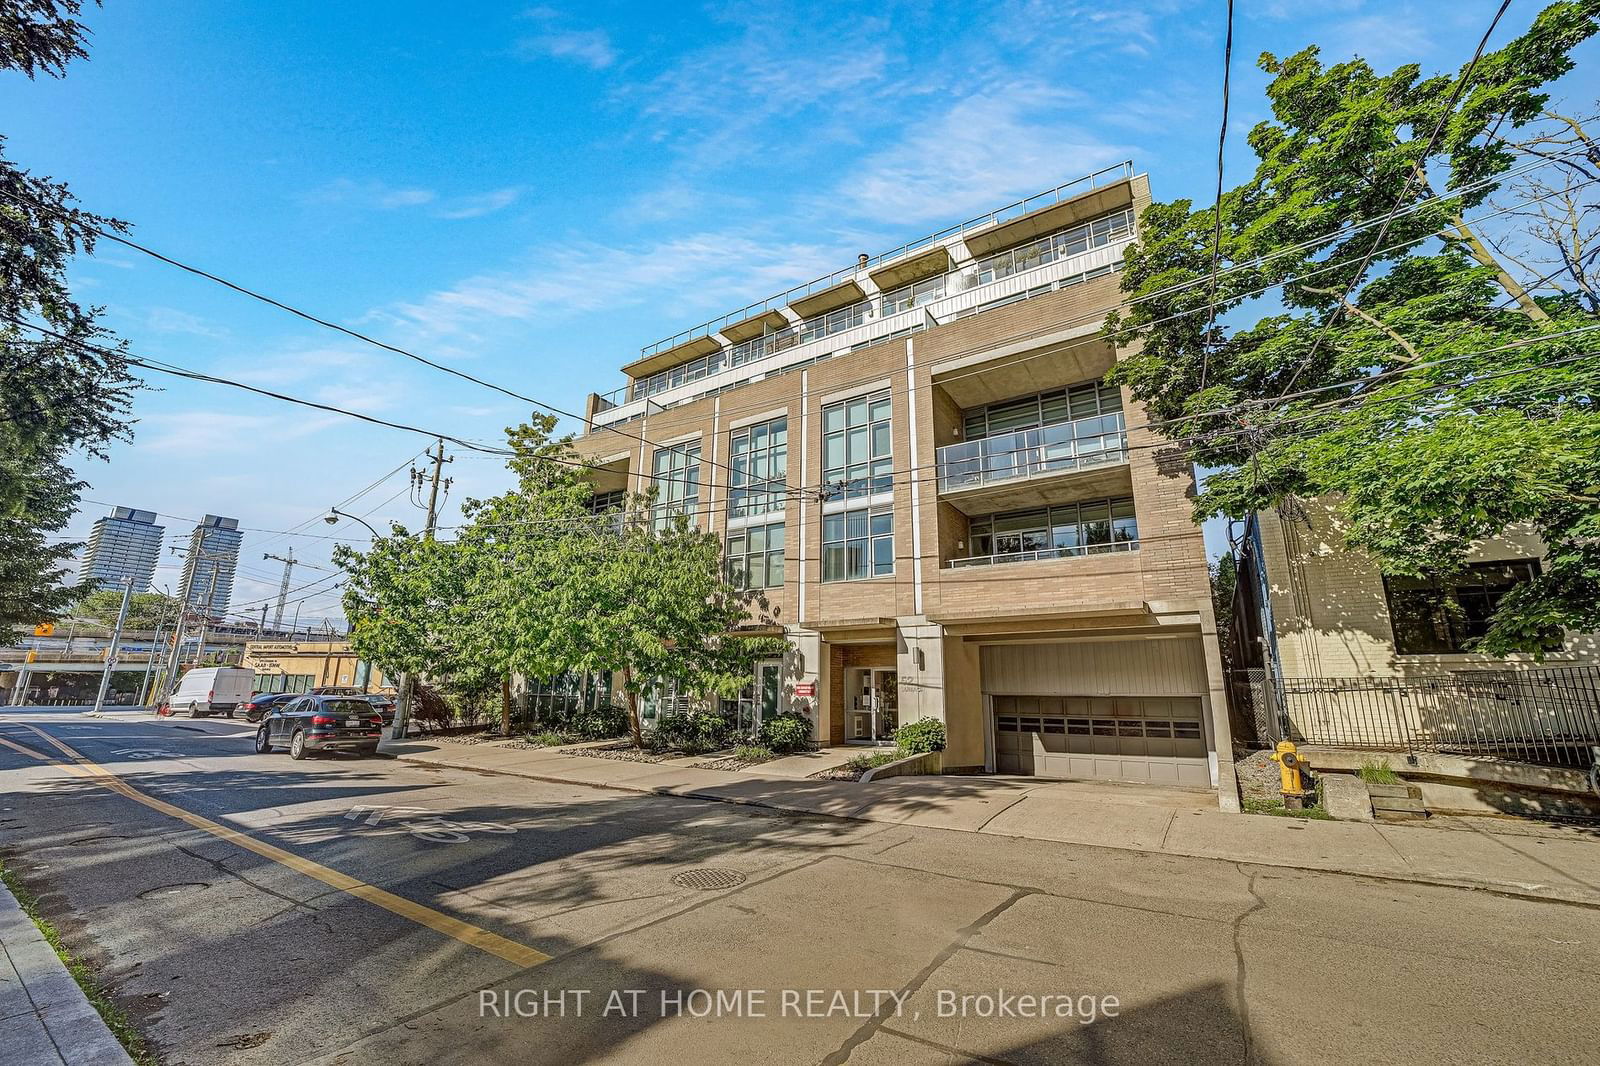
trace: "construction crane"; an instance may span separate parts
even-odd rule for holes
[[[292,545],[287,551],[287,555],[281,556],[269,553],[263,553],[263,559],[277,561],[284,563],[284,569],[273,624],[274,630],[281,631],[281,624],[291,583],[292,571],[297,562],[293,554]]]

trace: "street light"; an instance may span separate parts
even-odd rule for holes
[[[332,507],[329,514],[323,518],[328,525],[336,525],[342,519],[348,519],[359,523],[368,529],[374,539],[379,539],[380,535],[377,530],[362,518],[340,511],[336,507]]]

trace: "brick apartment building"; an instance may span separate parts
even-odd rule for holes
[[[822,744],[883,742],[901,724],[928,716],[944,720],[949,735],[946,768],[1210,786],[1232,775],[1224,690],[1201,531],[1190,521],[1191,469],[1164,459],[1141,409],[1125,391],[1101,383],[1119,354],[1100,332],[1106,311],[1118,303],[1122,254],[1149,199],[1148,180],[1125,163],[953,227],[663,340],[623,368],[627,386],[589,399],[579,452],[599,464],[597,496],[656,488],[658,507],[683,512],[723,537],[731,570],[767,596],[767,621],[789,641],[788,654],[758,667],[746,699],[754,716],[794,709],[809,715]],[[648,717],[676,695],[659,693],[645,704]]]

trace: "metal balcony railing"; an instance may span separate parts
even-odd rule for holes
[[[724,327],[744,320],[756,314],[786,306],[795,300],[830,288],[858,275],[863,269],[870,269],[953,236],[1014,219],[1035,210],[1068,200],[1094,190],[1132,179],[1134,172],[1132,160],[1125,160],[979,216],[941,230],[869,258],[865,265],[855,264],[787,290],[763,301],[753,303],[644,347],[640,355],[648,356],[670,349],[693,338],[712,334]]]
[[[1038,477],[1127,461],[1127,440],[1123,413],[1116,412],[949,445],[937,450],[937,466],[940,492],[948,492],[1000,482]]]
[[[947,562],[948,568],[960,568],[1079,557],[1100,554],[1135,551],[1139,550],[1139,543],[1136,539],[1103,543],[1058,547],[952,559]]]

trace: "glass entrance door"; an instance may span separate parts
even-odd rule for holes
[[[861,743],[877,743],[892,741],[898,722],[897,675],[895,670],[882,668],[850,668],[846,676],[846,740]]]

